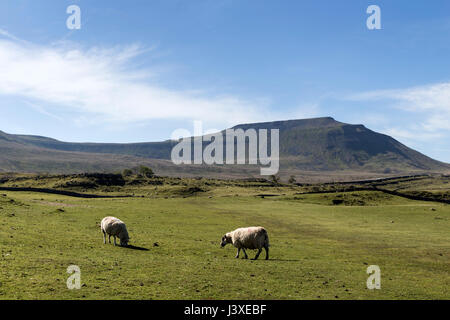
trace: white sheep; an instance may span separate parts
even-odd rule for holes
[[[103,233],[104,244],[106,244],[106,233],[109,237],[109,243],[111,243],[111,236],[115,237],[114,238],[114,245],[116,245],[116,237],[120,238],[120,246],[128,246],[129,237],[125,223],[119,219],[114,217],[105,217],[101,222],[101,229]]]
[[[262,251],[262,248],[264,248],[266,252],[266,260],[270,259],[269,258],[269,239],[268,234],[265,228],[261,227],[250,227],[246,228],[240,228],[226,234],[222,237],[221,246],[223,249],[228,243],[233,244],[233,246],[237,248],[237,253],[236,258],[239,258],[240,250],[242,249],[245,255],[245,259],[249,258],[248,257],[245,249],[257,249],[258,251],[254,259],[257,260]]]

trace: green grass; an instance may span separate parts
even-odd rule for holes
[[[142,194],[150,194],[144,198],[106,199],[83,199],[44,194],[17,192],[3,192],[6,196],[0,196],[0,299],[450,299],[450,206],[429,202],[412,201],[376,193],[353,192],[346,204],[334,206],[330,203],[335,194],[293,196],[292,188],[272,188],[270,192],[287,195],[262,199],[254,195],[267,192],[262,188],[241,188],[233,186],[211,187],[204,193],[183,198],[177,191],[174,198],[157,197],[153,193],[155,186],[149,186]],[[219,248],[220,237],[239,226],[264,225],[269,232],[271,247],[271,259],[265,262],[263,253],[258,261],[234,259],[235,249],[231,247]],[[127,223],[133,245],[149,249],[144,251],[104,245],[98,224],[103,216],[117,216]],[[67,290],[67,267],[73,264],[80,266],[83,287],[79,290]],[[381,267],[381,290],[366,289],[367,267],[373,264]],[[352,202],[354,198],[365,199],[364,207]]]

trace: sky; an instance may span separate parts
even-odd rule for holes
[[[370,129],[389,135],[410,147],[438,160],[450,163],[450,2],[446,0],[391,1],[255,0],[131,0],[127,1],[83,0],[1,0],[0,9],[0,130],[8,133],[42,135],[66,141],[83,142],[137,142],[166,140],[175,130],[185,129],[193,133],[193,121],[202,120],[204,130],[218,130],[244,123],[330,116],[339,121],[355,124],[363,124]],[[381,30],[368,30],[366,20],[371,16],[366,11],[369,5],[378,5],[381,13]],[[67,29],[66,21],[71,16],[66,11],[70,5],[77,5],[81,11],[81,29]]]

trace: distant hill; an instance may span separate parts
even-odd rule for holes
[[[305,170],[343,170],[347,169],[389,173],[390,172],[423,171],[449,171],[450,165],[430,158],[406,146],[389,136],[375,132],[362,125],[352,125],[336,121],[330,117],[312,119],[280,121],[254,124],[239,125],[234,128],[248,129],[252,127],[256,129],[265,128],[280,128],[280,155],[285,166]]]
[[[303,171],[314,172],[357,172],[389,175],[422,172],[450,172],[450,165],[430,158],[407,147],[391,137],[373,131],[362,125],[353,125],[339,122],[329,117],[312,119],[294,120],[238,125],[233,129],[280,129],[280,153],[281,163],[280,167],[282,175],[295,174]],[[8,134],[0,131],[0,172],[45,172],[68,173],[100,171],[116,171],[142,164],[152,166],[156,172],[172,175],[220,175],[237,177],[241,176],[245,177],[257,175],[257,167],[245,166],[190,166],[175,166],[170,161],[170,154],[175,142],[169,140],[158,142],[120,144],[110,143],[78,143],[64,142],[46,137]]]
[[[41,147],[34,145],[34,142],[38,143],[51,139],[40,137],[11,135],[0,132],[0,172],[54,173],[104,172],[109,172],[140,165],[141,164],[157,167],[167,165],[164,161],[152,160],[117,154],[86,153],[80,152],[63,151],[55,149]]]

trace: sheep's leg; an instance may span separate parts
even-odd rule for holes
[[[108,237],[109,235],[109,244],[111,244],[111,235],[109,233]]]
[[[260,248],[257,253],[254,259],[252,260],[257,260],[258,259],[260,254],[261,254],[262,250],[262,248]]]
[[[239,258],[240,252],[241,249],[239,248],[237,248],[237,253],[235,257],[235,258]]]
[[[268,260],[269,258],[269,247],[267,246],[265,246],[266,256],[266,258],[264,259]]]
[[[103,241],[105,245],[106,243],[106,235],[105,231],[102,230],[103,234]]]
[[[244,253],[245,254],[244,259],[248,259],[248,256],[244,248],[242,248],[242,250]]]
[[[116,236],[114,236],[114,246],[118,245],[116,243]]]

